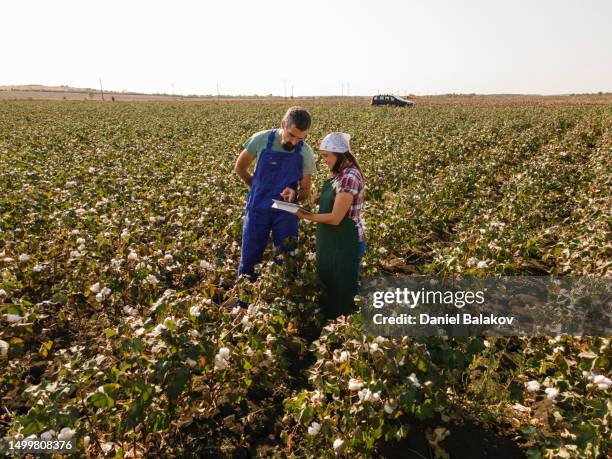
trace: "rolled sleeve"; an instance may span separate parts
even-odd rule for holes
[[[347,192],[356,195],[359,193],[359,182],[354,176],[350,175],[345,175],[347,176],[342,177],[339,183],[337,188],[337,192]]]

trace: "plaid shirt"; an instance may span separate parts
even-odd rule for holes
[[[341,170],[338,174],[334,176],[333,186],[336,193],[343,192],[349,192],[354,196],[353,201],[348,213],[348,217],[355,221],[358,231],[359,241],[365,241],[365,226],[361,214],[361,210],[363,203],[364,189],[365,187],[362,175],[356,167],[352,166],[348,166]]]

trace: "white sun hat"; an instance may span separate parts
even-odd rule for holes
[[[332,132],[323,138],[320,144],[320,150],[322,150],[341,154],[350,151],[350,140],[351,136],[349,134],[341,132]]]

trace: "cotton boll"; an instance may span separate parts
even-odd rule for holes
[[[420,387],[421,385],[415,373],[411,373],[411,374],[408,378],[416,387]]]
[[[54,436],[55,438],[56,433],[53,429],[43,432],[40,436],[40,439],[44,441],[48,441],[53,440]]]
[[[0,340],[0,356],[4,357],[8,355],[9,344],[5,341],[4,340]]]
[[[16,314],[6,314],[6,320],[11,323],[17,323],[23,321],[24,319],[23,317]]]
[[[364,382],[353,378],[351,378],[348,383],[348,389],[351,391],[357,391],[361,390],[364,384]]]
[[[58,433],[57,439],[60,441],[66,441],[70,440],[74,437],[75,431],[69,427],[65,427],[61,429],[59,435]]]
[[[540,389],[540,385],[538,381],[533,380],[526,383],[525,384],[526,390],[529,392],[535,392],[539,390]]]
[[[218,352],[218,355],[223,358],[225,359],[229,358],[230,354],[230,352],[229,348],[225,347],[221,347]]]
[[[559,393],[558,389],[550,387],[545,389],[545,393],[547,394],[547,398],[550,400],[555,400]]]
[[[214,368],[217,370],[223,370],[227,369],[228,365],[228,364],[227,360],[223,358],[219,355],[217,354],[214,359]]]
[[[384,403],[384,411],[388,414],[392,414],[395,409],[396,409],[397,405],[394,399],[390,399]]]

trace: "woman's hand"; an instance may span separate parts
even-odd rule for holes
[[[313,204],[318,204],[320,198],[320,194],[318,193],[312,195],[311,200]]]

